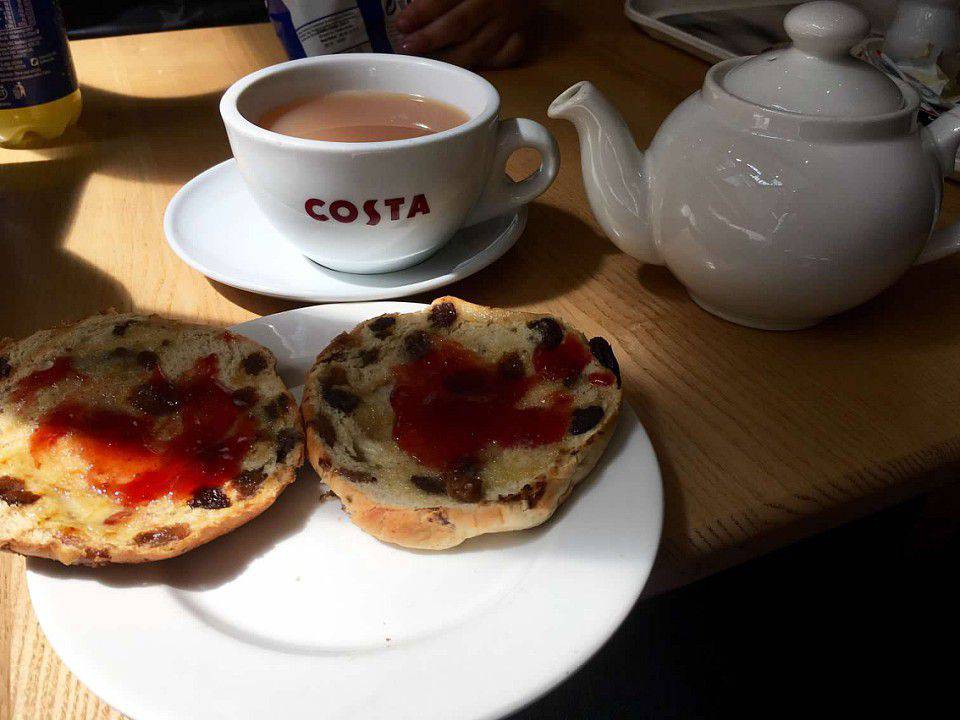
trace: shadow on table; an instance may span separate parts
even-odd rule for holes
[[[953,347],[960,336],[960,326],[953,322],[942,322],[941,319],[960,316],[960,294],[956,290],[960,281],[960,257],[949,257],[935,262],[912,268],[892,286],[865,304],[827,320],[817,330],[834,343],[850,348],[869,350],[875,346],[909,354],[921,347]]]
[[[53,161],[68,154],[80,154],[89,161],[91,170],[113,177],[132,178],[146,183],[184,183],[203,170],[229,157],[230,151],[219,113],[219,101],[225,87],[201,94],[166,97],[149,97],[133,96],[86,85],[82,87],[83,109],[78,125],[70,129],[58,140],[29,152]],[[204,137],[204,143],[197,143],[197,137]],[[209,142],[212,137],[221,142]]]
[[[663,266],[642,265],[637,272],[637,279],[644,290],[663,300],[684,305],[683,310],[732,334],[739,334],[756,342],[775,343],[791,346],[791,353],[804,346],[812,347],[811,339],[817,340],[817,353],[823,349],[838,348],[844,351],[878,349],[911,352],[921,347],[934,346],[952,347],[960,336],[960,326],[937,319],[960,315],[960,295],[955,291],[960,279],[960,258],[952,257],[911,269],[889,288],[865,303],[828,319],[813,328],[790,332],[772,332],[745,328],[714,317],[696,307],[681,283]]]
[[[683,286],[669,270],[663,266],[647,264],[642,264],[638,267],[636,275],[638,283],[643,290],[659,298],[673,302],[680,302],[687,300],[692,304]]]
[[[529,216],[526,229],[517,242],[500,260],[471,276],[444,288],[416,295],[410,299],[426,302],[446,293],[481,304],[505,307],[513,307],[544,302],[560,297],[585,285],[596,273],[604,256],[618,251],[605,239],[577,216],[539,201],[528,205]]]
[[[71,129],[59,140],[43,148],[24,150],[4,150],[0,167],[0,234],[4,244],[5,262],[0,265],[0,305],[6,313],[3,334],[17,336],[67,320],[76,319],[109,308],[129,310],[133,301],[121,282],[64,247],[87,182],[110,183],[112,178],[134,179],[145,184],[180,184],[230,154],[217,109],[220,91],[193,96],[166,98],[131,97],[84,85],[84,107],[79,126]],[[149,217],[129,215],[130,234],[123,237],[101,237],[102,244],[138,242],[140,227],[157,223],[160,215],[151,213]],[[128,207],[86,208],[93,213],[129,213]],[[198,134],[222,138],[221,143],[195,143]],[[131,139],[133,132],[148,137],[149,149]],[[34,294],[43,273],[44,299],[40,303]],[[88,220],[88,232],[96,232]]]
[[[77,319],[111,307],[126,309],[131,305],[130,296],[121,282],[105,273],[89,261],[62,248],[62,244],[70,228],[79,198],[92,170],[89,158],[68,157],[53,162],[16,164],[0,164],[0,239],[3,245],[3,261],[0,265],[0,306],[3,312],[2,336],[21,337],[43,327],[49,327],[67,320]],[[43,287],[43,297],[37,297],[37,287]]]
[[[295,301],[272,297],[232,287],[223,283],[207,278],[208,282],[214,290],[232,303],[261,316],[274,314],[310,305],[312,303]]]

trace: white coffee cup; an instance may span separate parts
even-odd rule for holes
[[[226,91],[219,106],[238,168],[258,207],[279,232],[309,258],[331,269],[355,273],[378,273],[399,270],[421,262],[442,247],[460,228],[511,212],[545,192],[558,171],[559,154],[555,139],[545,127],[529,119],[499,119],[500,99],[496,89],[482,77],[458,67],[433,60],[399,55],[358,53],[304,58],[268,67],[240,79]],[[412,139],[353,143],[301,139],[266,130],[254,124],[265,112],[298,99],[343,90],[367,90],[416,94],[448,103],[464,111],[470,120],[452,129]],[[534,147],[541,155],[541,167],[525,180],[513,183],[505,173],[505,162],[516,149]]]

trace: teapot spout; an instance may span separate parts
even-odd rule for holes
[[[954,170],[957,152],[960,147],[960,110],[953,109],[944,113],[924,130],[929,133],[928,138],[939,161],[942,173],[945,176]]]
[[[550,117],[566,119],[573,123],[578,133],[580,142],[583,180],[592,212],[606,234],[620,249],[645,263],[663,264],[651,230],[648,201],[648,176],[643,154],[637,149],[626,123],[613,106],[592,83],[583,80],[563,92],[551,103],[547,112]]]

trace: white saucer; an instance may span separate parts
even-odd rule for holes
[[[206,170],[183,186],[171,200],[165,212],[164,227],[168,243],[182,260],[211,279],[237,288],[280,298],[313,302],[363,301],[401,297],[441,287],[468,276],[490,265],[513,246],[525,227],[527,215],[526,209],[461,230],[437,253],[414,267],[391,273],[368,275],[342,273],[325,268],[306,258],[285,241],[257,209],[240,176],[233,158]]]
[[[336,500],[319,503],[319,478],[309,469],[263,515],[226,536],[181,557],[160,563],[87,569],[30,558],[26,577],[34,610],[47,639],[69,668],[96,694],[128,716],[137,720],[317,719],[332,720],[490,720],[507,715],[551,689],[582,665],[613,634],[637,600],[652,567],[661,531],[663,505],[660,472],[651,444],[633,411],[624,404],[621,419],[603,459],[550,522],[532,530],[479,537],[447,552],[410,551],[377,541],[350,523]],[[290,387],[299,386],[315,355],[336,335],[371,315],[420,309],[420,304],[391,302],[307,307],[251,321],[233,329],[268,346],[276,354],[281,374]]]

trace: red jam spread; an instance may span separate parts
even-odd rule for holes
[[[256,439],[257,426],[245,409],[234,402],[231,392],[217,381],[218,361],[214,354],[197,360],[194,367],[175,381],[168,380],[158,367],[154,367],[147,385],[159,388],[178,429],[175,434],[161,438],[156,428],[167,421],[164,417],[92,407],[68,399],[44,414],[31,438],[31,453],[39,466],[46,451],[67,436],[90,466],[87,478],[91,485],[126,506],[138,505],[165,496],[177,499],[189,498],[200,488],[221,486],[238,473],[243,459]]]
[[[532,358],[535,371],[544,377],[557,382],[575,381],[592,358],[590,351],[573,333],[567,333],[560,344],[551,348],[541,345],[535,349]]]
[[[393,436],[400,448],[425,465],[442,471],[453,469],[466,458],[473,458],[490,444],[505,447],[535,447],[561,440],[570,425],[572,397],[564,392],[555,392],[544,405],[516,407],[527,392],[546,377],[554,379],[553,369],[562,366],[561,376],[566,377],[567,369],[577,363],[565,360],[544,366],[549,370],[531,376],[504,370],[504,364],[487,364],[473,352],[450,340],[437,340],[423,357],[394,368],[396,381],[391,396],[391,404],[395,413]],[[574,353],[567,348],[556,356],[571,357]]]
[[[81,382],[86,380],[86,375],[74,368],[72,358],[68,356],[62,356],[55,359],[50,367],[35,371],[20,379],[10,397],[17,402],[32,399],[38,391],[68,379],[73,379]]]

